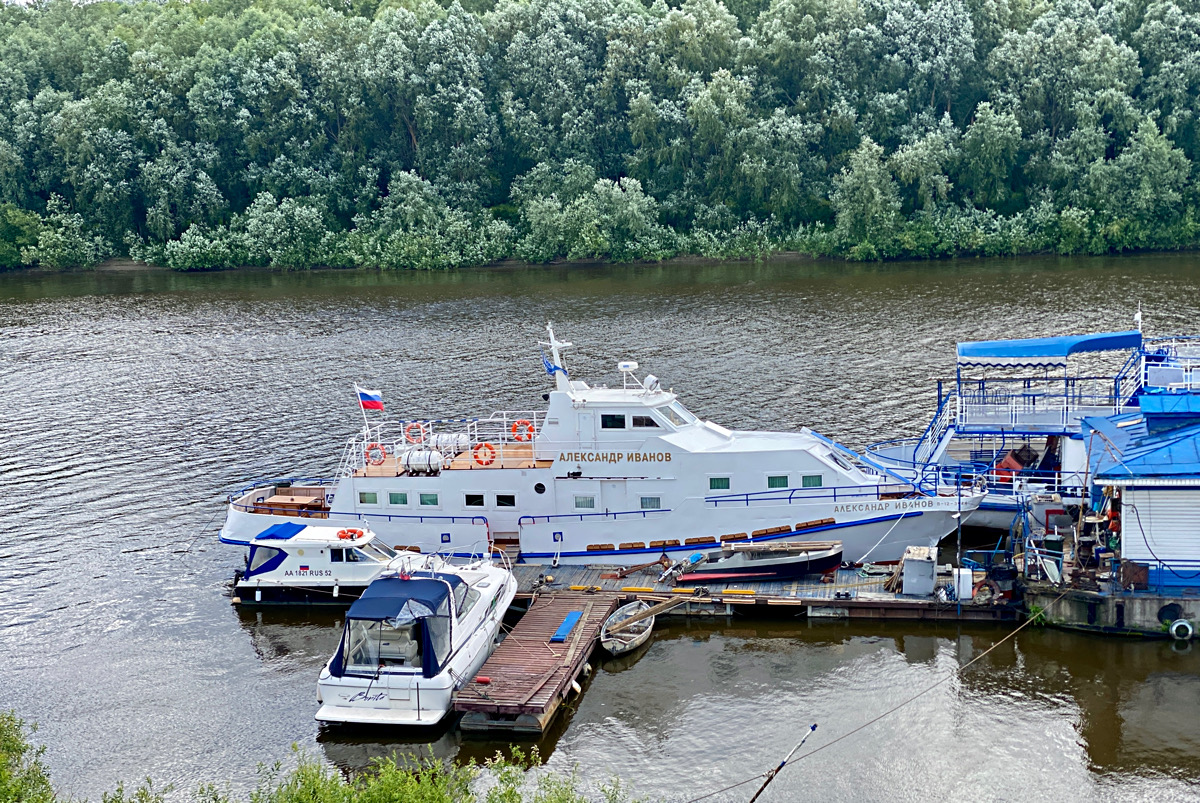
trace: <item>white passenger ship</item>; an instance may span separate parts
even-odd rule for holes
[[[271,524],[308,517],[347,527],[367,522],[387,545],[433,551],[478,552],[481,544],[502,549],[525,562],[632,565],[701,552],[717,555],[726,542],[789,540],[842,540],[846,560],[896,560],[909,544],[934,545],[977,507],[982,496],[968,489],[935,495],[918,491],[910,481],[806,428],[798,432],[733,431],[694,416],[652,374],[638,379],[636,362],[620,362],[621,387],[594,387],[568,376],[560,353],[572,344],[558,341],[548,325],[550,357],[542,361],[555,382],[546,411],[498,412],[480,420],[402,420],[397,427],[371,423],[346,445],[338,475],[331,480],[260,485],[232,495],[222,538],[243,541]]]

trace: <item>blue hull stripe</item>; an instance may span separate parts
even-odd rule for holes
[[[551,559],[555,557],[604,557],[618,555],[659,555],[665,552],[693,552],[720,549],[720,543],[711,543],[635,549],[620,549],[608,551],[579,551],[555,553],[522,553],[520,557],[524,560]],[[902,514],[865,519],[852,522],[823,525],[802,530],[747,539],[736,543],[760,543],[790,538],[797,535],[831,531],[868,524],[893,521],[903,518],[913,518],[923,515],[923,511],[911,511]]]

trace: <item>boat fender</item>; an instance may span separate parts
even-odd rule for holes
[[[488,466],[495,462],[496,456],[496,449],[491,443],[483,442],[476,445],[472,452],[474,462],[481,466]]]
[[[475,678],[475,682],[482,685],[488,685],[492,682],[490,676],[484,676],[482,675]]]
[[[424,442],[426,437],[426,433],[424,425],[419,422],[412,422],[405,427],[405,435],[406,439],[415,444],[419,444]],[[415,429],[416,435],[413,434]]]
[[[576,680],[572,680],[570,687],[573,692],[578,695],[582,692],[582,688],[580,684]]]
[[[387,449],[381,444],[377,442],[373,442],[367,446],[364,452],[364,458],[369,465],[376,466],[383,465],[388,455]],[[375,452],[379,456],[372,456]]]
[[[1177,619],[1170,624],[1169,631],[1172,637],[1179,641],[1186,641],[1191,639],[1194,634],[1194,627],[1190,621],[1185,619]]]
[[[531,441],[536,431],[532,422],[526,419],[521,419],[514,422],[511,428],[512,435],[517,442]]]

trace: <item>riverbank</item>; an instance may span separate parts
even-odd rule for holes
[[[376,803],[383,800],[398,803],[524,803],[584,803],[602,798],[607,803],[619,803],[628,799],[619,782],[602,785],[591,798],[579,789],[576,776],[537,770],[539,759],[536,749],[529,755],[519,751],[510,759],[499,755],[480,764],[457,765],[414,754],[380,756],[369,769],[347,776],[310,757],[298,753],[290,769],[282,770],[279,764],[261,769],[259,787],[248,796],[231,793],[223,780],[214,778],[190,793],[144,779],[136,788],[121,784],[103,796],[104,803],[166,803],[184,793],[188,798],[214,803],[235,803],[246,799],[258,803]],[[49,771],[41,759],[44,748],[35,746],[36,729],[17,717],[14,712],[0,712],[0,801],[15,803],[75,803],[78,798],[58,794]]]

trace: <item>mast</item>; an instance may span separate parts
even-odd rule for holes
[[[549,347],[551,351],[551,356],[546,365],[546,371],[555,377],[557,391],[570,392],[569,378],[567,370],[563,367],[560,349],[571,347],[572,343],[557,340],[553,331],[552,324],[548,322],[546,327],[548,334],[549,342],[541,344]]]

